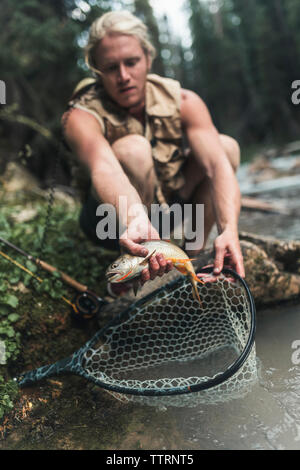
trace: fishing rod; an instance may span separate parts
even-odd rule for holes
[[[75,297],[73,302],[70,301],[63,296],[62,299],[71,306],[73,315],[77,318],[86,319],[90,319],[97,315],[103,305],[107,303],[95,293],[89,290],[87,286],[78,282],[62,271],[47,263],[31,255],[2,237],[0,237],[0,242],[13,249],[46,271],[52,273],[56,272],[60,274],[61,279],[68,285],[78,291],[78,293]],[[43,280],[16,261],[11,258],[0,250],[0,255],[20,268],[32,276],[40,282],[43,282]]]

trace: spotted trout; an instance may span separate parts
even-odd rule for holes
[[[166,260],[170,260],[178,271],[188,277],[192,285],[194,299],[201,303],[197,287],[198,282],[203,283],[203,281],[198,278],[194,270],[191,260],[183,250],[177,246],[169,242],[161,240],[151,240],[140,244],[149,250],[149,254],[145,257],[136,256],[129,254],[123,254],[109,266],[106,272],[106,279],[112,283],[120,283],[133,280],[133,286],[135,294],[137,293],[139,283],[138,278],[147,265],[151,257],[155,254],[163,254]]]

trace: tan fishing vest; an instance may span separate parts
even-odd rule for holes
[[[158,186],[156,195],[160,203],[170,198],[173,192],[181,188],[184,183],[184,179],[181,172],[181,168],[185,158],[182,151],[182,132],[180,114],[180,92],[181,88],[179,82],[168,78],[163,78],[154,74],[149,74],[146,83],[146,104],[145,108],[146,122],[145,126],[110,99],[100,82],[93,79],[86,79],[77,86],[69,103],[70,107],[80,108],[94,115],[100,124],[103,134],[110,144],[122,137],[132,134],[143,135],[151,144],[154,164],[158,181]],[[83,176],[81,169],[79,173],[82,180]]]

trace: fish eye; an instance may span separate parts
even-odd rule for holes
[[[118,265],[117,263],[113,263],[112,265],[111,263],[111,269],[115,269],[119,266]]]

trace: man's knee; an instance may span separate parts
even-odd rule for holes
[[[144,137],[140,135],[135,134],[131,134],[121,138],[117,140],[112,144],[112,148],[116,156],[121,163],[128,164],[129,161],[132,162],[144,164],[145,163],[152,163],[152,151],[151,146],[148,140]]]
[[[240,164],[240,147],[237,141],[233,138],[229,136],[220,133],[220,137],[222,145],[234,171],[236,172]]]
[[[156,180],[152,155],[152,149],[150,143],[143,136],[132,134],[119,139],[113,143],[112,148],[115,154],[128,177],[131,183],[137,190],[144,204],[147,206],[153,202],[155,182]]]

